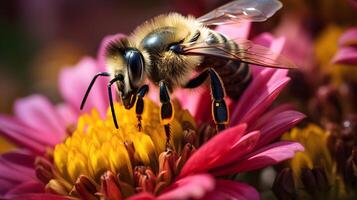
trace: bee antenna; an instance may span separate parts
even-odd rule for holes
[[[88,96],[95,82],[99,76],[109,76],[111,75],[107,72],[101,72],[97,74],[96,74],[91,81],[87,89],[83,98],[80,106],[80,110],[82,110],[84,106]]]
[[[120,74],[118,75],[114,78],[111,80],[110,81],[107,87],[108,87],[108,90],[109,100],[112,116],[114,124],[117,130],[119,128],[116,117],[114,105],[113,100],[111,88],[112,84],[113,84],[117,81],[123,81],[124,79],[123,75]]]

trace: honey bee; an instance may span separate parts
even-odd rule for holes
[[[125,108],[129,109],[136,105],[135,110],[138,120],[138,127],[141,131],[141,117],[144,107],[143,97],[148,93],[147,79],[159,88],[161,107],[160,119],[166,133],[168,143],[170,136],[170,123],[174,116],[174,112],[170,97],[170,93],[177,88],[195,88],[204,83],[206,79],[210,79],[212,99],[212,115],[218,131],[223,130],[229,121],[229,113],[224,98],[226,94],[236,100],[251,81],[251,75],[248,64],[254,64],[267,67],[288,68],[294,67],[289,61],[273,53],[267,48],[255,44],[248,40],[236,39],[231,39],[209,28],[210,26],[248,21],[256,22],[265,21],[281,8],[282,4],[277,0],[236,0],[220,7],[198,18],[188,17],[175,13],[157,16],[139,26],[126,38],[111,42],[106,48],[105,57],[108,72],[101,72],[94,77],[86,92],[81,105],[82,109],[91,88],[98,76],[108,76],[112,78],[108,85],[109,100],[115,127],[119,127],[114,110],[111,86],[115,83],[118,94]],[[191,79],[194,72],[200,73],[196,77]],[[226,79],[227,75],[231,78]]]

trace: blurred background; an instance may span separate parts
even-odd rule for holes
[[[16,98],[22,97],[35,92],[43,93],[51,97],[54,101],[58,100],[57,87],[57,77],[60,67],[75,65],[82,56],[96,56],[96,52],[101,40],[105,35],[117,33],[128,33],[145,20],[159,14],[174,11],[198,16],[229,1],[225,0],[134,0],[108,0],[104,1],[88,0],[2,0],[0,6],[0,112],[11,112],[12,104]],[[319,0],[315,1],[305,0],[283,0],[285,7],[272,19],[264,23],[254,24],[252,34],[256,34],[265,31],[271,31],[281,35],[285,33],[297,35],[299,31],[307,34],[305,39],[313,41],[321,35],[325,29],[333,27],[337,34],[357,21],[357,17],[347,0]],[[305,49],[302,53],[310,59],[314,57],[312,49]],[[303,30],[285,29],[292,21]],[[336,45],[335,41],[331,41],[331,46]]]

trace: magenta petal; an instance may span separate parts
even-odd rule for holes
[[[45,137],[41,137],[40,133],[24,125],[17,120],[13,118],[6,116],[0,115],[0,133],[17,144],[31,150],[36,153],[42,153],[49,144]]]
[[[65,129],[66,125],[65,122],[57,112],[55,108],[48,99],[43,96],[39,95],[32,95],[22,99],[17,100],[15,103],[14,110],[16,117],[26,125],[33,128],[37,133],[42,135],[40,137],[49,142],[47,144],[56,144],[61,141],[65,136]]]
[[[283,133],[291,128],[301,121],[306,116],[299,112],[295,111],[284,111],[270,118],[270,120],[265,122],[261,127],[257,127],[261,132],[261,137],[257,146],[257,148],[265,145],[276,139],[282,135]]]
[[[245,184],[234,181],[228,180],[217,180],[215,190],[207,194],[203,199],[206,200],[219,200],[224,199],[245,200],[257,200],[261,199],[259,194],[255,189],[255,188]]]
[[[39,200],[70,200],[70,198],[62,196],[52,194],[44,193],[29,193],[27,194],[13,195],[9,197],[6,197],[4,200]]]
[[[218,168],[225,165],[238,161],[242,156],[247,154],[251,152],[255,147],[259,140],[260,136],[261,135],[259,131],[253,131],[241,137],[237,143],[233,145],[229,152],[228,152],[224,155],[221,156],[217,161],[219,164]],[[215,169],[211,169],[210,172],[214,173]]]
[[[231,125],[233,125],[241,123],[245,123],[249,124],[266,110],[276,98],[288,82],[290,79],[284,76],[286,72],[274,69],[266,69],[262,71],[248,87],[241,98],[236,107],[232,112]]]
[[[157,198],[150,193],[144,192],[142,192],[140,193],[129,197],[128,200],[156,200]]]
[[[8,161],[2,157],[0,157],[0,179],[9,181],[10,182],[19,182],[36,180],[35,175],[34,169],[32,167],[28,167],[16,164],[9,161]]]
[[[277,142],[260,149],[245,156],[245,158],[231,165],[227,165],[226,167],[221,169],[220,171],[216,171],[215,174],[217,176],[223,175],[243,172],[247,171],[251,171],[262,168],[272,165],[276,164],[282,161],[293,157],[297,151],[303,151],[304,147],[300,144],[295,142],[290,142],[285,141],[281,142]]]
[[[76,112],[72,109],[72,107],[66,104],[62,103],[56,105],[56,110],[59,115],[65,120],[66,125],[68,125],[75,124],[77,121],[77,117],[78,117]]]
[[[344,46],[357,45],[357,27],[353,28],[352,28],[346,31],[340,38],[338,42],[339,46]]]
[[[357,63],[357,47],[355,46],[351,46],[349,47],[342,47],[337,53],[332,60],[333,63],[345,64],[352,65],[356,65]]]
[[[215,182],[214,178],[207,174],[203,174],[201,175],[196,175],[188,176],[184,178],[178,180],[174,183],[161,194],[158,198],[158,199],[165,200],[169,200],[173,199],[178,200],[195,199],[199,199],[203,197],[206,193],[214,189]]]
[[[25,182],[17,185],[10,190],[6,193],[5,197],[14,195],[30,193],[43,193],[44,191],[44,185],[40,182],[36,180],[36,181]]]
[[[1,155],[2,158],[9,162],[19,165],[31,168],[33,167],[35,159],[35,155],[31,154],[29,151],[21,149],[16,149],[16,150],[8,152],[5,153]]]
[[[214,162],[222,155],[225,155],[231,148],[243,135],[246,128],[246,124],[242,124],[225,130],[217,135],[211,139],[196,151],[189,159],[185,164],[182,169],[179,177],[184,177],[192,174],[205,172],[216,165],[218,163]]]
[[[69,68],[65,68],[61,71],[59,81],[60,91],[64,99],[71,105],[74,110],[78,113],[80,112],[79,108],[83,97],[88,86],[92,79],[97,73],[101,71],[97,64],[96,60],[89,58],[84,58],[78,63],[76,67]],[[105,116],[109,104],[108,101],[107,89],[108,77],[99,77],[92,89],[88,97],[84,110],[86,112],[90,112],[93,108],[97,108],[101,115]]]

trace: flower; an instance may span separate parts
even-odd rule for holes
[[[305,152],[298,152],[294,158],[289,162],[290,168],[283,169],[276,178],[273,189],[279,199],[294,198],[322,198],[327,197],[335,199],[354,199],[356,196],[354,188],[357,177],[355,174],[355,158],[356,150],[353,132],[356,123],[355,118],[351,118],[345,121],[346,127],[342,130],[331,124],[328,131],[314,124],[309,124],[304,128],[294,128],[289,132],[283,135],[283,140],[292,140],[303,144],[305,148]]]
[[[340,37],[339,42],[339,46],[340,48],[332,60],[333,63],[345,64],[350,65],[357,65],[357,28],[352,28],[348,30]]]
[[[72,69],[63,71],[60,77],[60,86],[65,102],[61,107],[55,107],[42,96],[33,96],[15,105],[15,119],[7,116],[1,116],[2,132],[19,143],[24,149],[2,155],[0,165],[2,192],[4,198],[19,199],[27,198],[36,199],[65,199],[72,198],[95,199],[101,197],[111,199],[120,199],[128,197],[132,199],[206,199],[234,198],[259,199],[259,195],[255,189],[249,185],[222,178],[227,175],[251,171],[275,164],[293,157],[295,153],[304,149],[298,142],[276,141],[283,133],[303,119],[304,115],[291,109],[291,105],[283,105],[270,109],[272,103],[288,82],[287,70],[263,68],[252,66],[253,80],[238,102],[230,101],[231,122],[228,128],[218,134],[208,126],[202,125],[210,121],[210,106],[208,90],[203,89],[195,94],[190,94],[182,90],[177,90],[174,95],[179,100],[175,104],[176,117],[171,126],[171,144],[169,149],[165,149],[163,129],[159,122],[159,107],[147,98],[142,120],[144,129],[140,133],[136,128],[137,119],[133,110],[126,111],[120,103],[115,105],[121,128],[117,130],[112,123],[110,115],[106,111],[108,106],[103,93],[104,81],[97,84],[85,113],[80,113],[78,109],[82,96],[78,91],[84,91],[94,73],[102,67],[102,61],[99,57],[98,62],[93,60],[94,68],[93,73],[83,73],[82,64]],[[268,34],[263,34],[255,40],[271,48],[279,53],[283,43],[283,38],[275,40]],[[236,27],[224,26],[220,29],[230,34],[240,32]],[[121,35],[106,38],[103,45],[110,40]],[[196,124],[204,127],[201,131],[197,129]]]

